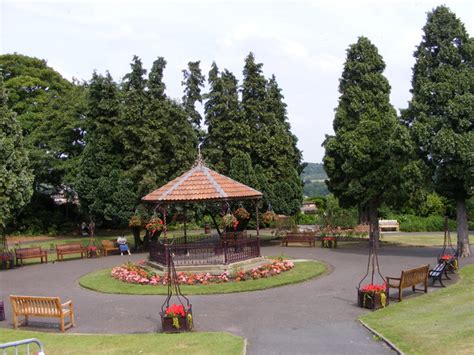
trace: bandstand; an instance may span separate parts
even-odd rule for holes
[[[220,231],[218,226],[214,219],[216,233],[205,236],[191,236],[187,234],[185,218],[184,223],[184,233],[182,237],[168,238],[161,236],[157,242],[150,243],[149,263],[159,269],[165,269],[168,264],[168,257],[172,257],[177,270],[220,272],[224,270],[244,268],[260,264],[263,260],[260,253],[259,225],[258,204],[262,197],[262,193],[250,187],[238,182],[207,167],[200,155],[190,170],[142,198],[144,202],[155,205],[155,210],[161,210],[165,217],[169,207],[179,205],[184,211],[192,205],[221,205],[222,210],[232,202],[249,201],[255,208],[256,228],[255,235],[242,231]]]

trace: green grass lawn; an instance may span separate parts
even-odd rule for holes
[[[322,274],[326,269],[325,265],[319,262],[313,261],[297,262],[294,268],[279,275],[267,278],[237,282],[233,282],[203,285],[180,285],[181,291],[186,295],[218,294],[261,290],[304,281],[315,277]],[[115,279],[110,276],[111,269],[107,268],[90,273],[82,277],[79,282],[81,286],[96,291],[106,293],[148,295],[167,295],[167,290],[166,286],[129,284]]]
[[[398,303],[394,302],[388,307],[361,317],[361,320],[380,333],[407,354],[472,354],[474,347],[474,265],[469,265],[461,269],[461,277],[459,283],[444,289]]]
[[[414,246],[442,246],[444,241],[443,235],[426,235],[422,235],[418,234],[398,235],[382,234],[381,240],[388,243],[393,244],[400,244]],[[456,247],[457,243],[457,238],[456,233],[451,233],[451,239],[453,247]]]
[[[95,335],[62,334],[24,331],[20,330],[2,329],[0,333],[0,343],[29,338],[38,338],[44,345],[46,355],[80,354],[186,354],[219,354],[242,355],[244,347],[244,339],[227,333],[202,333],[196,332],[177,334],[133,334]],[[31,345],[30,350],[36,351],[37,345]],[[22,354],[27,347],[23,347]]]

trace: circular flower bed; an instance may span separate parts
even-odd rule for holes
[[[209,273],[193,274],[187,274],[182,272],[178,273],[178,282],[182,285],[193,285],[230,282],[237,282],[270,277],[291,269],[295,266],[291,261],[285,260],[273,260],[268,264],[260,266],[247,271],[239,271],[234,274],[230,274],[229,272],[225,272],[219,275],[213,275]],[[144,266],[140,264],[127,263],[120,266],[113,268],[111,272],[112,277],[121,281],[134,284],[153,285],[166,285],[168,281],[168,275],[161,276],[149,270]]]

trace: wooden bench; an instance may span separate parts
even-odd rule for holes
[[[429,265],[424,266],[408,270],[403,270],[400,277],[401,278],[387,277],[387,282],[388,288],[397,288],[399,293],[398,300],[402,302],[402,291],[403,289],[411,286],[414,293],[417,290],[427,292],[428,275]],[[416,284],[423,284],[425,289],[416,289]]]
[[[23,260],[25,259],[40,258],[41,262],[42,263],[43,263],[43,259],[46,263],[48,262],[47,257],[47,252],[46,250],[42,250],[41,247],[34,247],[30,248],[21,248],[15,249],[15,254],[17,267],[20,263],[22,267],[23,265]]]
[[[104,256],[108,256],[108,253],[112,251],[119,251],[119,247],[112,241],[108,240],[103,240],[101,241],[102,249],[102,253]]]
[[[310,248],[311,247],[315,247],[315,234],[312,232],[305,232],[301,233],[286,233],[286,235],[282,237],[281,245],[284,246],[282,245],[288,246],[288,243],[294,242],[295,243],[308,243]]]
[[[57,259],[58,261],[62,261],[65,259],[63,259],[65,254],[79,254],[80,252],[82,258],[87,255],[87,249],[80,244],[82,243],[71,243],[67,244],[61,245],[56,245]]]
[[[29,317],[37,317],[60,318],[60,329],[62,333],[67,329],[75,325],[73,305],[71,300],[63,304],[62,305],[59,297],[45,297],[25,296],[11,295],[10,299],[12,307],[13,323],[15,329],[19,327],[18,320],[19,315],[25,317],[23,324],[27,326]],[[65,319],[68,315],[70,322],[65,325]]]
[[[388,230],[393,231],[399,231],[399,222],[396,220],[379,220],[379,227],[380,231]]]
[[[445,262],[441,262],[436,265],[434,269],[430,270],[428,275],[431,280],[431,283],[432,287],[435,283],[437,279],[438,280],[441,286],[445,288],[445,286],[442,281],[442,277],[444,273],[446,279],[450,279],[448,275],[447,276],[447,272],[449,268],[449,264]]]

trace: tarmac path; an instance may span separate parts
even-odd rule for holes
[[[329,268],[327,273],[317,278],[301,283],[260,291],[218,295],[191,296],[196,331],[225,331],[248,338],[248,354],[389,354],[394,352],[382,342],[377,340],[357,321],[357,317],[369,311],[356,306],[356,287],[366,270],[367,260],[367,249],[359,243],[335,249],[296,247],[262,246],[262,255],[278,255],[282,253],[297,259],[313,259],[327,263]],[[146,258],[147,254],[137,254],[130,256],[112,256],[95,259],[79,259],[53,263],[27,266],[0,272],[0,299],[5,301],[7,321],[0,322],[0,327],[12,327],[10,305],[8,301],[9,294],[48,296],[60,296],[63,301],[73,299],[77,326],[70,329],[67,333],[145,333],[161,331],[159,312],[165,296],[145,296],[102,294],[82,288],[78,283],[80,276],[96,270],[118,265],[128,260],[136,261]],[[382,275],[399,276],[400,270],[427,264],[434,264],[441,248],[383,246],[378,254]],[[32,319],[29,326],[21,329],[47,330],[44,321],[39,322]],[[474,257],[460,260],[461,266],[474,261]],[[407,288],[406,293],[411,295],[411,290]]]

